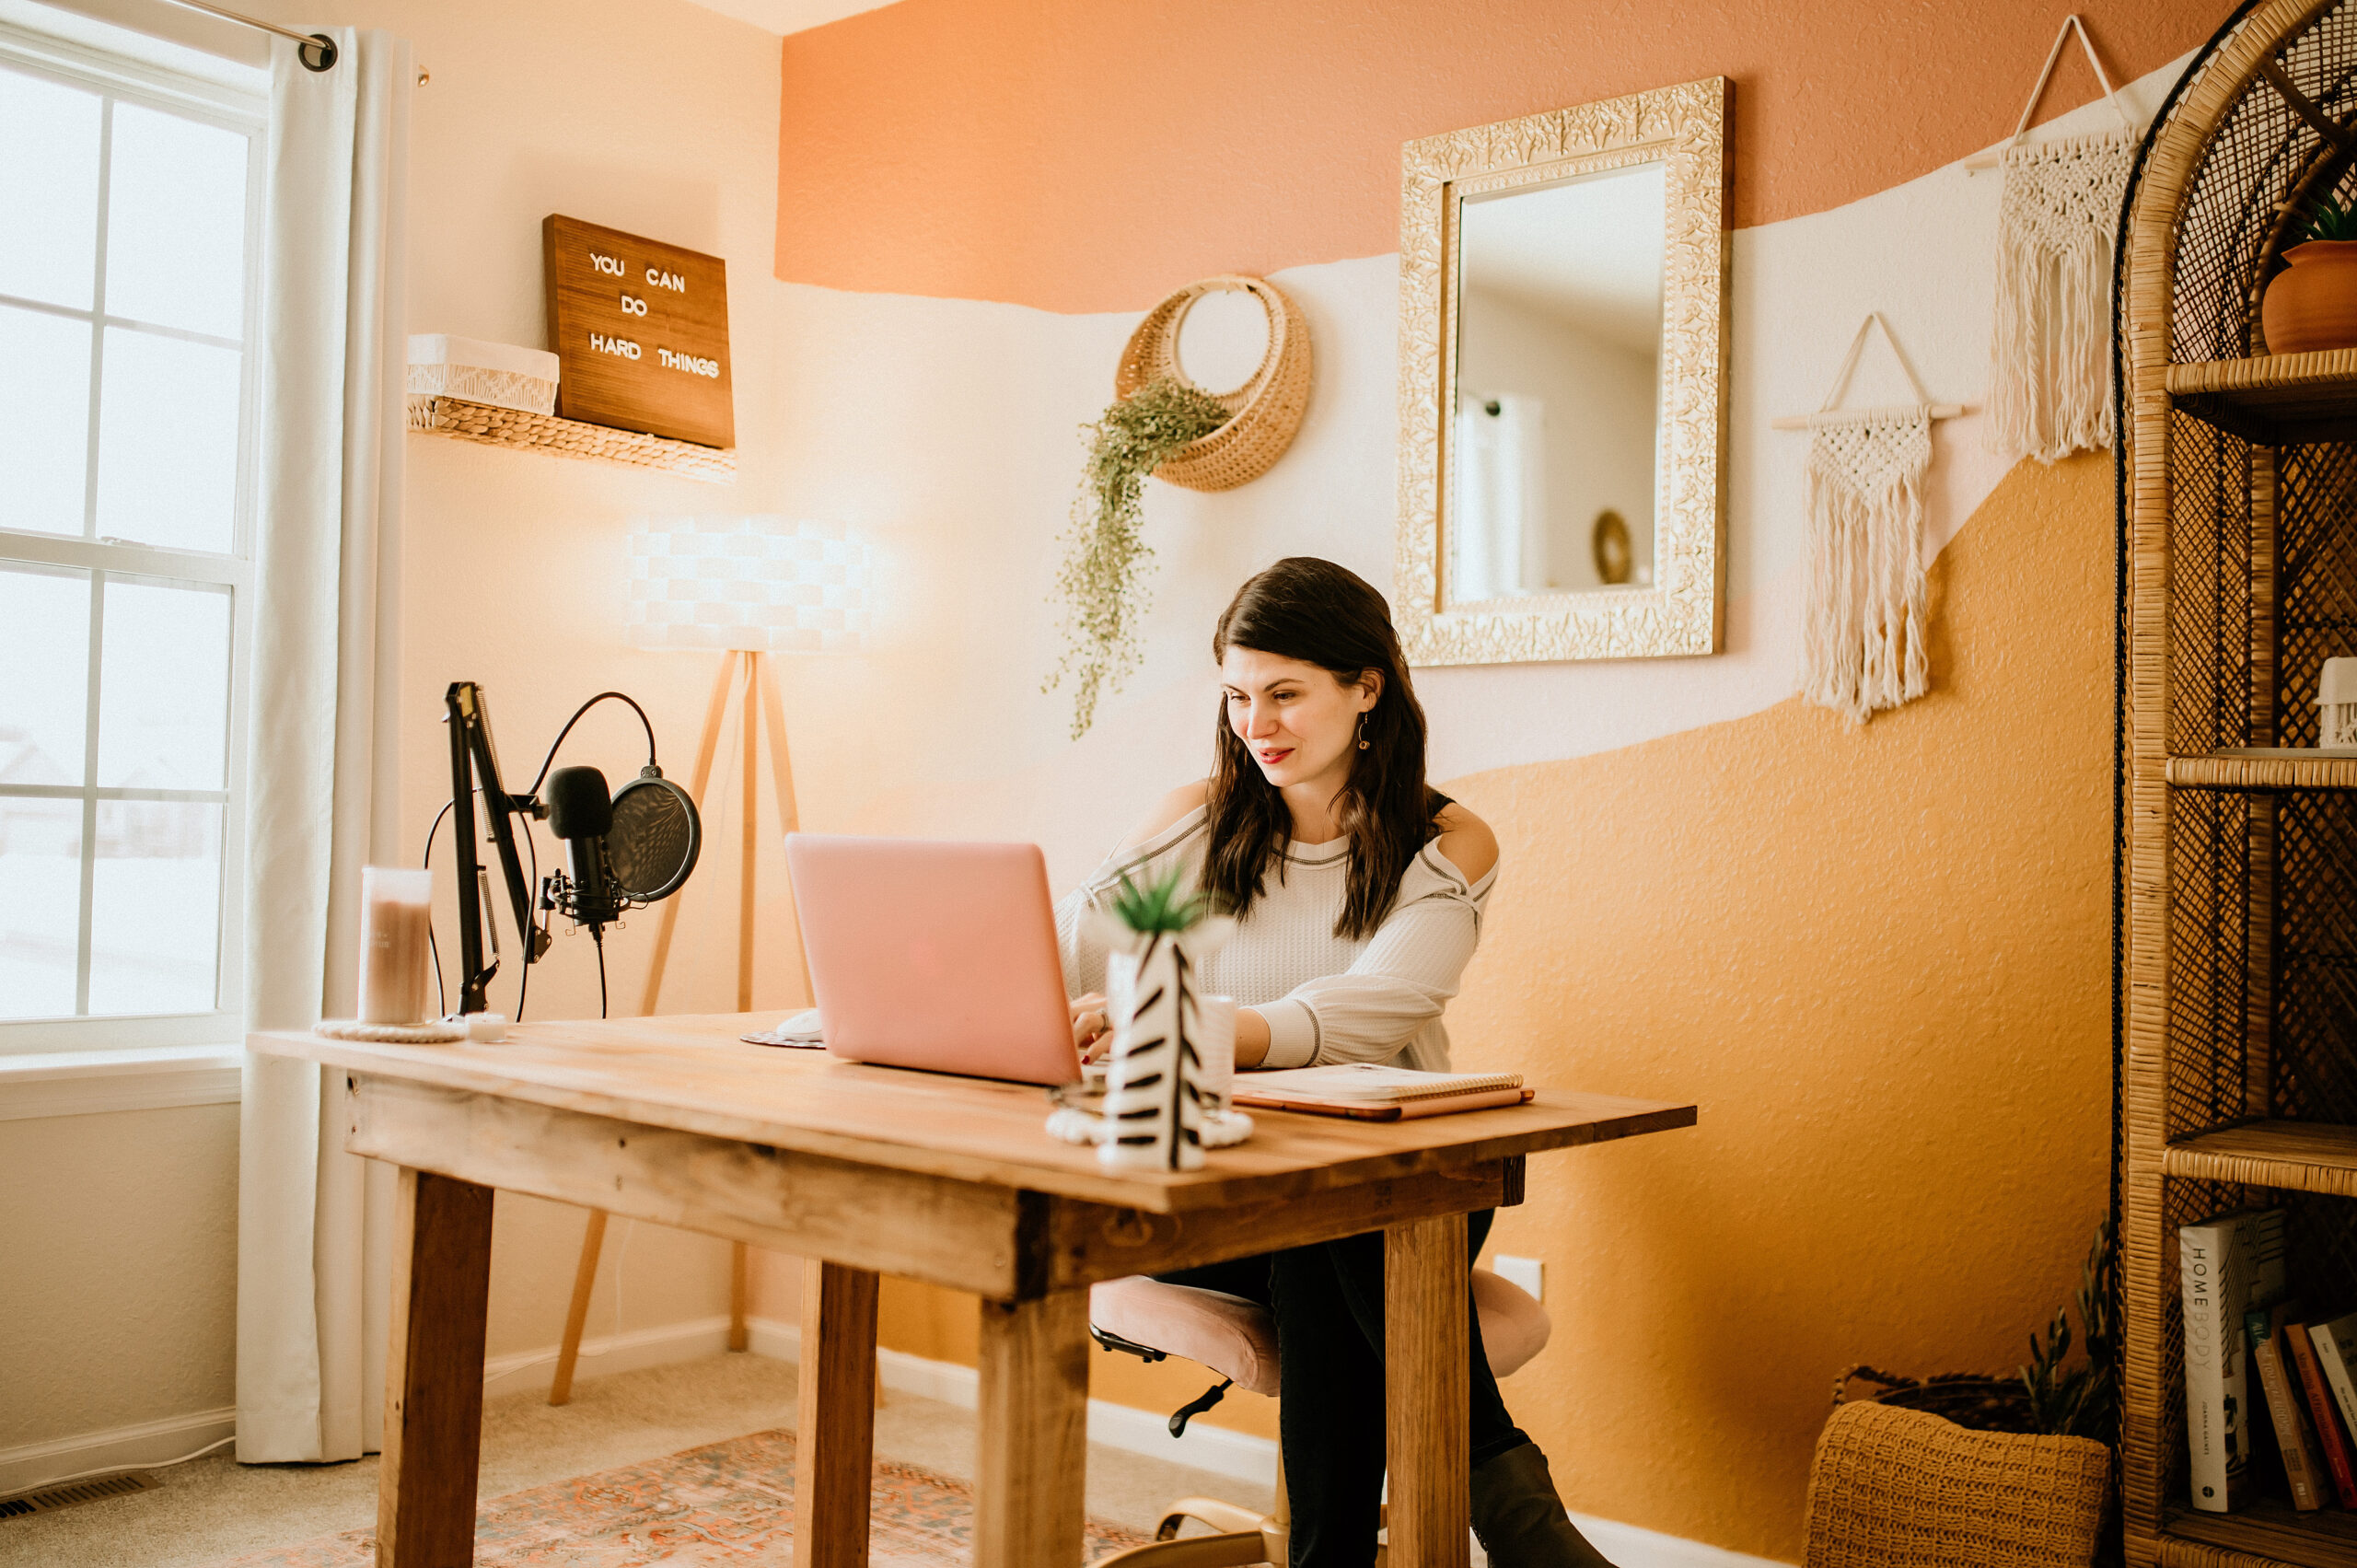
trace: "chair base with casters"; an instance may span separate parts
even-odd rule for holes
[[[1091,1333],[1104,1348],[1153,1361],[1173,1356],[1198,1363],[1226,1379],[1172,1416],[1173,1438],[1182,1435],[1188,1420],[1217,1402],[1230,1386],[1274,1398],[1280,1388],[1280,1365],[1274,1321],[1267,1309],[1243,1297],[1133,1275],[1091,1287]],[[1281,1455],[1272,1509],[1267,1515],[1215,1499],[1187,1497],[1170,1504],[1157,1529],[1155,1541],[1102,1559],[1097,1568],[1245,1568],[1255,1563],[1284,1568],[1289,1554],[1290,1516]],[[1473,1300],[1490,1367],[1501,1379],[1524,1365],[1544,1347],[1552,1327],[1543,1307],[1521,1288],[1486,1270],[1471,1272]],[[1177,1534],[1190,1517],[1210,1526],[1215,1534],[1180,1539]]]

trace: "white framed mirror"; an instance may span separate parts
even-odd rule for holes
[[[1408,143],[1402,157],[1401,485],[1396,611],[1411,661],[1422,665],[1688,656],[1718,650],[1722,603],[1727,82],[1714,78]]]

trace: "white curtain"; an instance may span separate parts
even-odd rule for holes
[[[287,41],[275,42],[266,197],[261,448],[249,778],[247,993],[253,1028],[296,1028],[354,1012],[359,867],[398,854],[398,545],[404,434],[406,171],[413,65],[409,43],[377,31],[332,29],[342,59],[324,75],[303,70]],[[240,1153],[237,1456],[245,1462],[345,1460],[379,1447],[389,1271],[390,1170],[342,1151],[336,1077],[308,1064],[250,1057],[245,1067]]]

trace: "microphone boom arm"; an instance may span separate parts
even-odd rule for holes
[[[493,958],[485,965],[482,938],[490,912],[482,907],[481,870],[475,833],[474,795],[477,776],[527,966],[546,952],[550,937],[532,919],[532,900],[518,854],[510,816],[533,813],[532,796],[511,796],[505,790],[492,741],[483,693],[478,682],[458,681],[447,688],[446,703],[450,742],[453,825],[456,852],[460,935],[460,1013],[477,1013],[486,1009],[488,985],[499,966],[494,931]]]

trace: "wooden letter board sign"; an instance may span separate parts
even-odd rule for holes
[[[563,418],[725,448],[734,447],[732,383],[728,345],[725,263],[721,259],[552,214],[543,223],[548,342],[561,362],[555,414]]]

